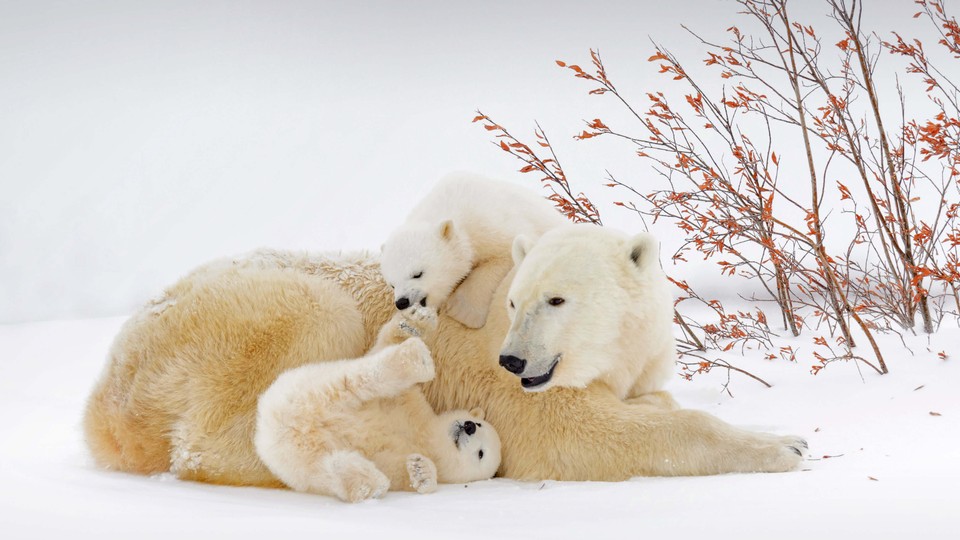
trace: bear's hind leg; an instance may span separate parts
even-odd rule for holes
[[[379,357],[382,370],[380,379],[380,383],[397,390],[382,397],[392,397],[414,385],[432,380],[435,375],[435,366],[429,350],[422,340],[417,337],[406,341],[399,345],[384,350]]]
[[[624,402],[633,405],[645,405],[667,410],[676,410],[681,409],[679,405],[668,391],[660,391],[650,392],[625,399]]]
[[[290,486],[299,491],[331,495],[347,502],[358,502],[368,499],[381,497],[390,489],[390,479],[377,468],[375,464],[355,451],[336,451],[321,457],[317,466],[319,474],[308,478],[307,482],[298,486]]]
[[[332,380],[327,380],[326,384],[331,391],[340,391],[338,401],[350,396],[350,402],[356,406],[374,399],[395,397],[416,384],[432,380],[435,374],[435,367],[428,348],[420,338],[411,338],[401,344],[390,346],[362,358],[344,361],[343,368]],[[322,374],[323,366],[318,367]]]

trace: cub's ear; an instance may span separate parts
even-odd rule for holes
[[[627,240],[627,245],[629,258],[634,265],[641,270],[648,268],[651,264],[659,264],[659,244],[656,238],[652,235],[648,233],[641,233]]]
[[[482,421],[485,417],[485,413],[483,409],[478,407],[470,410],[469,413],[472,416]]]
[[[512,257],[515,265],[519,265],[533,246],[534,240],[524,235],[519,235],[514,238],[512,249]]]
[[[444,240],[451,240],[453,237],[455,232],[455,228],[454,224],[452,220],[444,220],[439,227],[439,233],[440,237]]]

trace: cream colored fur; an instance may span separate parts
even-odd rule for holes
[[[113,469],[148,474],[175,468],[179,477],[223,484],[275,486],[283,485],[258,456],[254,444],[257,398],[284,371],[318,361],[361,357],[374,343],[380,328],[395,314],[392,292],[381,278],[374,257],[330,257],[263,252],[241,260],[217,262],[186,277],[132,318],[117,336],[104,374],[90,397],[85,417],[86,440],[98,464]],[[511,274],[496,289],[489,318],[482,329],[472,330],[441,314],[436,332],[424,337],[435,362],[436,377],[424,385],[424,394],[435,411],[483,407],[487,420],[497,427],[502,444],[501,476],[520,479],[615,480],[654,475],[699,475],[738,472],[775,472],[793,470],[801,461],[802,439],[746,431],[729,425],[706,413],[624,401],[607,385],[598,381],[583,388],[560,387],[536,393],[522,391],[516,377],[497,365],[498,353],[510,326],[505,307]]]
[[[542,391],[555,386],[586,387],[595,382],[606,386],[620,399],[640,398],[667,401],[669,396],[653,396],[676,371],[676,353],[672,329],[673,305],[668,282],[660,267],[657,240],[646,232],[632,237],[610,229],[589,224],[568,224],[544,234],[537,242],[521,236],[514,242],[513,255],[518,267],[508,294],[507,310],[512,322],[500,354],[525,360],[525,370],[517,374],[525,384],[538,381],[530,378],[553,374],[548,381],[527,389]]]
[[[411,212],[405,223],[392,233],[383,247],[381,259],[385,278],[395,289],[395,300],[403,300],[416,307],[422,301],[426,306],[443,308],[448,315],[471,328],[481,328],[485,323],[494,291],[513,266],[510,256],[510,248],[516,235],[523,234],[534,239],[552,228],[563,225],[566,221],[547,200],[528,190],[503,182],[494,181],[468,174],[458,173],[443,178]]]
[[[260,398],[254,442],[258,454],[270,470],[294,490],[330,495],[352,502],[381,496],[389,489],[428,493],[435,490],[437,483],[466,482],[489,478],[496,472],[500,458],[500,443],[491,425],[483,420],[483,410],[457,411],[436,415],[416,385],[434,378],[434,366],[428,350],[418,337],[396,345],[385,345],[358,359],[313,363],[283,372]],[[478,426],[471,435],[459,428],[469,421]],[[391,321],[385,328],[395,329],[401,321]],[[478,459],[478,449],[483,451],[483,457]]]

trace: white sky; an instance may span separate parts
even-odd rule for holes
[[[585,92],[590,89],[554,65],[555,58],[586,63],[588,48],[598,48],[620,88],[641,100],[644,90],[666,86],[647,62],[653,37],[694,64],[703,53],[678,27],[682,23],[717,39],[737,19],[735,3],[719,0],[592,2],[211,2],[176,1],[0,2],[0,322],[124,314],[191,268],[207,260],[263,246],[304,249],[376,248],[433,181],[452,170],[469,170],[533,185],[534,178],[516,175],[517,164],[490,145],[487,132],[469,122],[478,107],[529,140],[535,118],[549,131],[576,186],[602,202],[614,197],[601,188],[605,167],[643,176],[646,166],[570,140],[582,121],[615,109]],[[867,2],[882,25],[913,12],[912,1]],[[795,2],[793,18],[814,20],[827,10],[820,2]],[[606,222],[625,229],[641,228],[628,214],[607,211]]]

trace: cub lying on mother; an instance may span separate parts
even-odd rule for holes
[[[733,472],[775,472],[796,469],[805,443],[800,438],[741,431],[704,412],[676,409],[656,384],[645,388],[641,372],[627,390],[605,375],[644,358],[647,335],[628,332],[662,332],[640,309],[647,295],[662,296],[662,290],[644,287],[637,265],[644,260],[643,243],[595,226],[571,226],[550,233],[518,253],[525,256],[516,281],[510,273],[495,291],[485,326],[473,330],[443,315],[436,330],[424,339],[435,361],[436,377],[424,385],[424,394],[435,411],[481,408],[498,431],[502,445],[501,476],[520,479],[618,480],[647,475],[700,475]],[[96,461],[104,467],[146,474],[173,469],[180,478],[227,484],[282,486],[259,457],[253,441],[258,397],[282,372],[313,362],[364,356],[395,309],[392,291],[382,279],[375,256],[346,257],[265,251],[240,259],[212,263],[186,276],[128,321],[115,341],[106,368],[89,401],[85,419],[86,438]],[[505,354],[526,360],[531,370],[560,353],[549,391],[526,392],[518,378],[497,364],[507,337]],[[589,303],[619,297],[611,329],[571,334],[563,329],[591,325]],[[589,249],[590,257],[569,260],[561,254]],[[551,322],[551,310],[566,310],[561,321]],[[508,288],[514,304],[513,324],[508,317]],[[594,359],[606,367],[602,372],[586,369]],[[550,305],[553,297],[565,298],[562,306]],[[655,362],[641,371],[659,372]],[[520,370],[520,376],[544,376]]]

